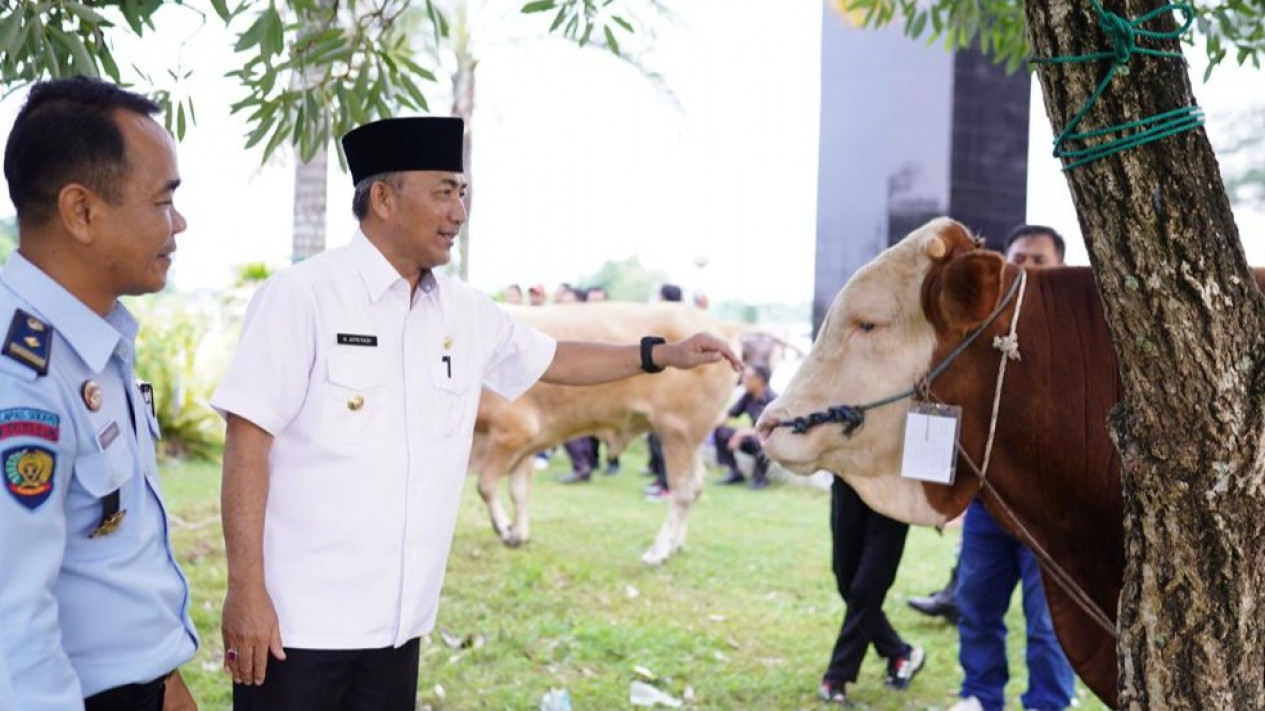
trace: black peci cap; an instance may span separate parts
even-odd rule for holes
[[[412,171],[438,171],[463,173],[463,143],[464,121],[459,117],[413,117],[386,119],[360,126],[344,135],[341,141],[354,184],[374,175],[391,172]]]

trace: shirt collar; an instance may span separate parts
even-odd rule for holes
[[[102,371],[112,354],[122,346],[129,359],[138,328],[137,323],[128,310],[116,301],[109,315],[103,319],[67,290],[19,253],[14,252],[0,274],[0,279],[32,306],[39,317],[48,321],[92,371]]]
[[[356,268],[360,274],[371,301],[376,303],[394,286],[400,282],[408,283],[369,239],[358,229],[349,244],[349,249]],[[429,271],[420,279],[419,288],[423,295],[438,295],[439,280]]]

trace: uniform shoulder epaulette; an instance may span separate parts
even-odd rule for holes
[[[42,376],[47,375],[50,359],[54,330],[52,326],[22,310],[16,309],[3,345],[2,354],[26,366]]]

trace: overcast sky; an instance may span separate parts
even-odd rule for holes
[[[471,221],[471,282],[493,293],[508,282],[556,284],[594,273],[607,260],[635,256],[689,288],[703,289],[716,298],[798,302],[811,300],[815,226],[821,5],[813,2],[780,3],[775,16],[758,0],[680,0],[682,25],[661,32],[645,62],[663,75],[678,101],[671,101],[633,69],[611,57],[547,41],[501,45],[481,55],[473,169],[475,205]],[[195,68],[198,83],[177,88],[195,96],[199,122],[178,148],[184,183],[176,198],[189,223],[171,272],[174,285],[185,290],[229,284],[236,266],[250,261],[287,264],[290,248],[292,158],[282,155],[261,168],[259,153],[241,150],[245,128],[226,108],[239,97],[234,83],[221,77],[233,64],[228,37],[211,23],[199,30],[195,14],[169,6],[158,19],[163,33],[145,41],[143,59],[148,67],[161,55],[169,65]],[[1034,95],[1029,219],[1058,226],[1071,237],[1069,261],[1086,264],[1064,180],[1050,154],[1050,135],[1038,97]],[[1209,130],[1216,144],[1219,118],[1250,102],[1265,108],[1265,75],[1234,69],[1218,72],[1210,86],[1197,85],[1196,95],[1212,116]],[[330,177],[329,245],[344,244],[353,232],[350,179],[335,168]],[[1241,212],[1238,219],[1252,262],[1265,265],[1265,214]],[[0,139],[6,136],[22,93],[0,102]],[[141,57],[134,46],[120,46],[122,56]],[[0,200],[0,215],[13,213],[7,200]],[[432,106],[447,105],[436,90]]]

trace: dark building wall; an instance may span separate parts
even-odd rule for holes
[[[1013,227],[1025,221],[1030,90],[1029,74],[1021,70],[1011,76],[976,49],[958,51],[954,58],[954,91],[949,214],[986,239],[990,247],[1002,250],[1004,238]]]
[[[837,292],[853,273],[889,245],[894,222],[899,230],[914,215],[943,214],[948,210],[949,153],[952,92],[952,55],[907,39],[898,29],[866,30],[850,27],[839,13],[827,7],[823,15],[821,109],[818,180],[818,209],[813,318],[815,332]]]
[[[823,21],[817,231],[813,315],[813,328],[816,333],[837,292],[856,270],[931,217],[949,214],[998,244],[1012,226],[1023,221],[1026,205],[1028,110],[1029,81],[1025,73],[1010,76],[976,52],[946,53],[941,47],[905,37],[900,29],[868,30],[852,28],[836,10],[823,3]]]

